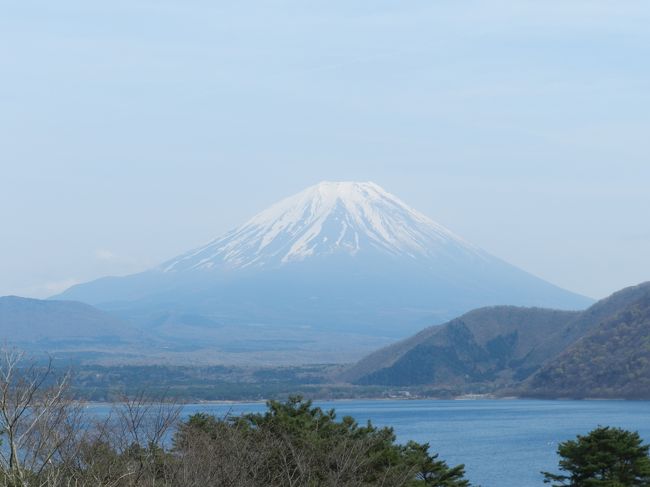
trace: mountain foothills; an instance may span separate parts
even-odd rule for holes
[[[374,183],[323,182],[277,203],[252,218],[248,222],[205,245],[170,260],[153,269],[130,276],[104,278],[70,288],[55,299],[83,301],[111,313],[165,339],[191,347],[211,346],[227,353],[254,345],[254,354],[269,353],[269,360],[280,360],[278,348],[300,360],[348,360],[410,334],[430,323],[440,323],[476,307],[501,304],[553,307],[563,309],[583,309],[593,301],[543,281],[479,249],[412,208]]]
[[[507,306],[484,307],[464,314],[442,325],[428,327],[415,335],[374,352],[353,365],[311,363],[292,351],[286,353],[293,361],[249,362],[245,365],[225,362],[217,366],[213,359],[230,360],[238,354],[260,354],[254,350],[259,344],[241,341],[238,349],[212,348],[211,356],[196,353],[195,349],[160,338],[173,323],[184,323],[184,331],[209,330],[220,325],[189,315],[160,314],[155,337],[90,306],[74,302],[43,301],[12,297],[0,298],[0,332],[14,344],[31,351],[46,350],[59,359],[77,361],[76,390],[81,396],[98,400],[111,400],[122,391],[134,392],[145,386],[158,392],[196,400],[281,398],[295,392],[321,398],[378,397],[401,395],[436,397],[453,397],[465,394],[559,398],[650,398],[650,282],[622,290],[582,311],[573,311]],[[173,357],[184,357],[184,361],[175,361]]]
[[[598,302],[583,312],[575,312],[505,306],[483,308],[469,312],[443,325],[430,327],[412,337],[371,354],[343,373],[342,379],[358,384],[407,387],[412,386],[427,386],[457,392],[492,392],[542,397],[601,397],[650,398],[650,282],[618,292]]]

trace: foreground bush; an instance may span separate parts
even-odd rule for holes
[[[208,466],[199,473],[202,482],[186,485],[353,486],[467,486],[462,465],[452,468],[428,453],[428,446],[410,442],[405,445],[396,445],[393,431],[389,428],[380,429],[371,425],[361,426],[348,416],[337,422],[334,410],[326,412],[295,396],[285,403],[270,401],[266,414],[254,414],[222,420],[203,414],[194,415],[181,425],[175,436],[173,452],[187,463]]]

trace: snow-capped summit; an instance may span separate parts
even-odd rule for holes
[[[243,225],[201,247],[163,264],[162,269],[167,272],[192,269],[241,268],[252,266],[266,267],[301,261],[313,256],[325,256],[338,253],[352,255],[367,252],[378,252],[415,259],[440,256],[452,249],[479,255],[481,251],[409,206],[373,182],[332,182],[324,181],[273,205],[255,216]]]

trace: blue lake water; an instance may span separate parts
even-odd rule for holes
[[[473,484],[485,487],[528,487],[545,485],[540,470],[555,471],[558,459],[556,453],[558,443],[589,431],[600,425],[616,426],[639,432],[646,442],[650,442],[650,401],[608,401],[460,400],[450,401],[436,400],[352,400],[314,403],[325,409],[335,408],[339,417],[350,415],[360,422],[371,420],[376,426],[393,426],[399,441],[412,440],[431,443],[431,451],[440,453],[440,457],[451,465],[465,463],[467,476]],[[222,416],[228,413],[235,414],[265,411],[265,405],[261,403],[236,403],[232,404],[194,404],[185,406],[184,415],[200,411]]]

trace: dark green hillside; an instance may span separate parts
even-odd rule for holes
[[[526,391],[529,395],[559,397],[605,397],[646,398],[650,397],[650,295],[646,294],[639,302],[615,317],[602,323],[593,331],[578,341],[565,352],[547,365],[531,379],[527,386]]]
[[[411,346],[407,349],[392,347],[399,355],[386,357],[386,349],[364,360],[347,372],[359,384],[399,385],[403,386],[432,384],[450,386],[474,383],[496,382],[506,384],[525,378],[537,369],[557,345],[555,338],[568,322],[577,317],[577,312],[503,306],[479,309],[471,312],[444,325],[430,328],[403,344]],[[369,370],[368,364],[377,364],[377,358],[388,358],[383,367],[377,365],[375,370]]]

